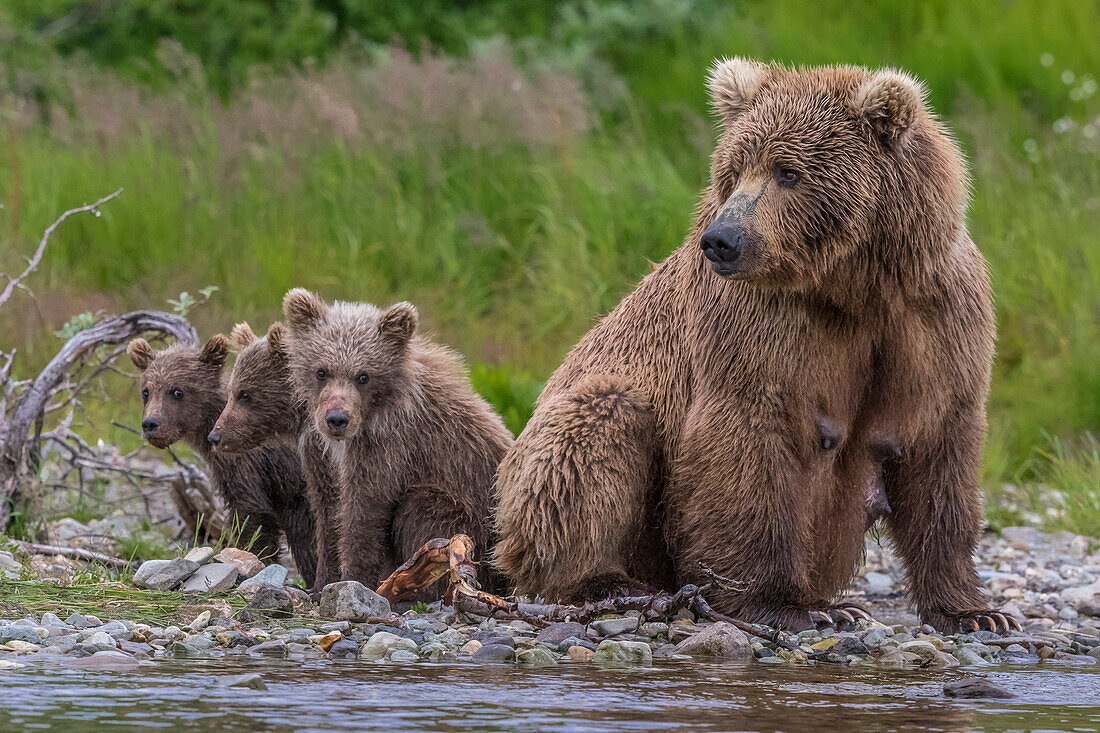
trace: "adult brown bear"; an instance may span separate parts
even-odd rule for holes
[[[829,618],[830,605],[850,579],[861,556],[870,471],[881,465],[890,513],[887,526],[908,569],[909,591],[922,619],[940,629],[1008,627],[1008,621],[986,610],[971,557],[982,523],[978,469],[994,335],[986,264],[964,228],[968,179],[959,149],[926,105],[923,87],[901,71],[841,67],[794,70],[735,58],[715,64],[708,84],[722,130],[691,236],[577,344],[540,396],[536,413],[500,466],[497,563],[524,591],[562,599],[590,598],[641,586],[670,587],[702,579],[700,565],[750,584],[746,592],[716,591],[711,603],[738,617],[798,630]]]

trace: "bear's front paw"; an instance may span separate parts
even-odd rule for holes
[[[967,633],[982,630],[1003,634],[1023,631],[1021,624],[1013,617],[999,612],[989,611],[980,611],[966,614],[947,614],[932,612],[922,614],[922,621],[931,625],[942,633]]]
[[[870,613],[860,605],[850,602],[844,602],[822,610],[810,611],[810,617],[818,629],[833,627],[841,631],[857,628],[860,621],[875,621]]]

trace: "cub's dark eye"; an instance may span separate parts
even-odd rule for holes
[[[326,380],[328,376],[328,372],[322,368],[316,371],[316,379],[322,382]]]
[[[143,388],[141,392],[142,400],[147,403],[149,398],[150,393],[148,388]]]
[[[362,372],[357,375],[356,380],[358,384],[363,385],[367,384],[369,380],[369,376],[366,372]]]
[[[240,390],[237,394],[238,401],[247,402],[251,400],[251,393],[247,390]]]
[[[832,436],[821,436],[820,441],[820,446],[823,451],[828,452],[836,448],[838,442],[837,439]]]
[[[801,178],[798,172],[792,169],[784,168],[779,168],[776,173],[776,181],[780,186],[789,188],[795,186]]]
[[[183,399],[184,395],[183,391],[177,388],[173,388],[169,393],[171,397],[175,400],[179,401]]]

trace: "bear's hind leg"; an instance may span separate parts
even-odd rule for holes
[[[539,594],[549,599],[587,600],[649,587],[630,576],[635,567],[654,564],[654,558],[635,558],[644,529],[645,503],[656,479],[657,438],[653,411],[649,401],[622,378],[602,376],[588,378],[570,393],[558,395],[541,406],[500,466],[497,483],[500,499],[498,522],[501,538],[495,553],[495,562],[524,592]]]

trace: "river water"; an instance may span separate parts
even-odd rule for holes
[[[1100,729],[1100,669],[1051,665],[1024,667],[991,667],[973,671],[940,673],[889,671],[865,668],[735,666],[718,664],[668,663],[649,668],[604,668],[588,664],[565,664],[544,668],[466,663],[401,665],[335,661],[294,662],[230,657],[207,660],[157,660],[128,672],[72,670],[50,661],[16,670],[0,670],[0,731],[50,728],[67,731],[164,728],[221,731],[297,730],[532,731],[731,731],[772,730],[855,733],[859,731],[994,731],[1027,730],[1092,731]],[[1017,694],[1010,700],[952,700],[942,696],[942,683],[968,676],[983,676]],[[261,672],[268,690],[220,687],[219,676]]]

